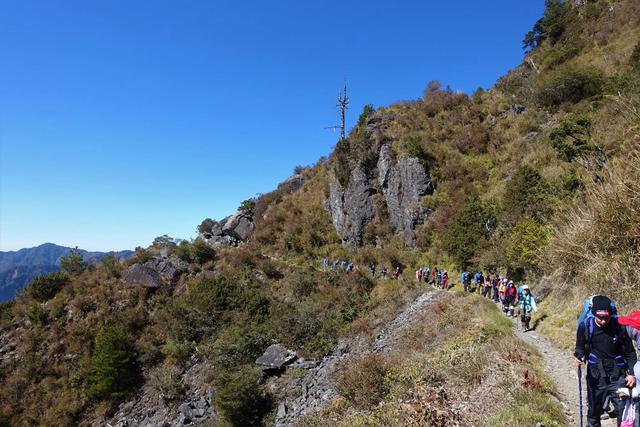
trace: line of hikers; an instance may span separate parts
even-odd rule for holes
[[[432,273],[427,265],[423,267],[418,267],[415,273],[415,277],[418,282],[423,282],[426,284],[430,284],[436,288],[445,290],[449,289],[449,278],[447,270],[442,270],[437,267],[435,267]]]
[[[519,317],[524,331],[530,331],[531,314],[538,310],[536,301],[528,285],[520,283],[517,287],[513,280],[509,280],[496,274],[491,277],[488,273],[486,276],[480,271],[473,274],[469,272],[465,271],[461,273],[460,280],[463,286],[464,292],[475,292],[500,304],[504,313],[511,317]]]
[[[335,271],[343,271],[347,273],[353,272],[355,268],[353,263],[346,260],[335,259],[330,263],[329,257],[322,260],[322,265],[325,270],[329,270],[331,265],[331,269]],[[401,268],[397,266],[392,269],[391,279],[399,279],[401,272]],[[388,280],[388,272],[387,267],[383,265],[380,270],[380,277],[384,280]],[[372,278],[376,278],[377,264],[371,264],[369,268],[370,273]]]
[[[335,259],[331,264],[332,269],[338,271],[336,270],[344,271],[348,273],[352,272],[355,266],[350,262],[345,260]],[[323,264],[323,268],[328,269],[329,267],[329,258],[324,258],[322,262]]]

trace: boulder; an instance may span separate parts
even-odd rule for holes
[[[278,185],[277,189],[286,193],[292,193],[300,189],[303,185],[305,181],[303,174],[296,174],[291,176],[282,182]]]
[[[135,264],[129,267],[125,272],[122,279],[124,283],[131,285],[139,285],[150,288],[158,288],[165,283],[175,285],[178,281],[181,275],[188,270],[188,264],[174,256],[167,257],[169,258],[157,257],[153,258],[143,264]]]
[[[163,282],[161,275],[154,269],[142,264],[134,264],[127,269],[123,275],[122,279],[124,283],[130,286],[135,286],[137,285],[149,288],[158,288],[162,286]]]
[[[263,355],[258,358],[255,363],[261,367],[263,371],[279,371],[297,359],[296,353],[287,349],[279,344],[273,344],[267,348]]]
[[[244,241],[249,237],[250,233],[254,230],[255,226],[253,222],[251,212],[240,210],[226,220],[222,228],[223,235],[230,236],[240,241]]]

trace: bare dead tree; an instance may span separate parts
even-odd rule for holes
[[[345,80],[343,89],[339,91],[338,100],[337,106],[340,114],[341,121],[340,125],[332,126],[326,128],[329,129],[340,129],[340,139],[344,140],[346,136],[345,129],[346,128],[345,121],[345,112],[347,108],[348,110],[349,99],[347,95],[347,85]]]

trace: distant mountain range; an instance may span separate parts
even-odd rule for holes
[[[37,276],[59,270],[60,259],[68,254],[71,248],[57,245],[52,243],[46,243],[36,247],[21,249],[17,251],[0,252],[0,302],[13,298],[16,292],[24,287]],[[128,250],[117,252],[91,252],[80,250],[86,262],[91,263],[97,263],[111,253],[122,260],[128,258],[134,253]]]

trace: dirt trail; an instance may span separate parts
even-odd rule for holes
[[[519,328],[514,318],[514,323],[519,338],[536,348],[543,357],[545,370],[550,377],[554,379],[559,394],[558,397],[561,403],[564,407],[568,417],[570,426],[580,426],[579,413],[579,399],[577,370],[577,366],[574,358],[571,352],[567,350],[561,350],[556,347],[546,339],[533,331],[524,332],[520,327]],[[585,391],[586,385],[583,378],[583,414],[585,425],[587,408]],[[616,427],[615,420],[602,420],[602,427]],[[583,377],[585,370],[583,366]]]

